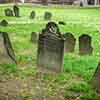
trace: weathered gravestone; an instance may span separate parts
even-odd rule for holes
[[[100,92],[100,63],[99,63],[93,77],[91,83],[92,85],[96,90]]]
[[[47,20],[51,20],[52,16],[52,13],[50,12],[45,12],[44,19]]]
[[[13,11],[10,9],[6,9],[5,11],[5,15],[8,16],[13,16]]]
[[[36,15],[35,11],[32,11],[30,14],[30,19],[34,19]]]
[[[14,16],[19,17],[19,7],[16,5],[13,6]]]
[[[42,34],[39,35],[38,48],[38,55],[37,64],[40,69],[49,70],[51,72],[61,72],[62,68],[63,60],[64,44],[64,41],[61,34],[60,35],[59,29],[56,23],[52,22],[49,22],[46,26],[46,27],[43,31],[42,29]]]
[[[9,23],[5,20],[2,20],[0,23],[1,26],[7,26],[8,24]]]
[[[91,55],[93,51],[93,48],[91,44],[92,41],[90,36],[86,34],[83,34],[83,35],[79,37],[79,51],[80,55]]]
[[[64,34],[65,41],[64,42],[65,52],[74,52],[76,40],[73,34],[69,33],[65,33],[67,34]]]
[[[12,48],[11,43],[9,39],[8,34],[4,32],[0,32],[0,63],[3,64],[16,63],[15,56],[14,52]]]
[[[34,32],[32,32],[31,35],[31,41],[32,43],[36,43],[38,40],[38,35]]]

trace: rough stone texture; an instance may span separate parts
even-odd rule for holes
[[[99,63],[95,72],[93,78],[91,82],[92,85],[95,89],[100,91],[100,63]]]
[[[5,16],[13,16],[13,11],[10,9],[6,9],[5,12]]]
[[[16,5],[13,6],[14,16],[19,17],[20,16],[19,13],[19,7]]]
[[[34,19],[36,15],[35,11],[32,11],[30,14],[30,19]]]
[[[45,12],[44,19],[47,20],[51,20],[52,16],[52,13],[48,12]]]
[[[92,41],[90,36],[86,34],[84,34],[80,36],[79,39],[79,51],[80,55],[91,55],[93,51],[93,48],[91,44]]]
[[[15,56],[14,52],[12,48],[11,43],[9,39],[8,34],[4,32],[0,32],[0,59],[1,57],[0,62],[1,64],[5,64],[16,63]]]
[[[32,32],[31,35],[31,42],[33,43],[37,43],[38,39],[38,35],[34,32]]]
[[[61,34],[60,35],[59,29],[56,23],[52,22],[49,22],[46,26],[46,27],[43,31],[42,29],[42,34],[39,35],[38,48],[38,60],[37,58],[38,67],[44,69],[44,70],[48,70],[52,72],[61,72],[62,69],[63,59],[64,43],[64,41]]]
[[[65,43],[64,41],[65,52],[74,52],[76,40],[73,34],[71,33],[66,33],[65,35],[64,33]]]
[[[1,26],[8,26],[8,22],[6,20],[2,20],[0,23]]]

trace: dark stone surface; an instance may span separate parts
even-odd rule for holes
[[[36,15],[35,11],[32,11],[30,14],[30,19],[34,19]]]
[[[92,86],[98,91],[100,92],[100,63],[99,63],[93,77],[91,81]]]
[[[74,52],[75,48],[76,40],[73,34],[71,33],[68,33],[64,34],[64,36],[65,40],[64,38],[65,41],[64,42],[65,52]]]
[[[5,16],[13,16],[13,10],[9,9],[6,9],[5,12]]]
[[[50,12],[45,12],[44,19],[47,20],[51,20],[52,16],[52,13]]]
[[[6,20],[2,20],[0,23],[1,26],[8,26],[8,22]]]
[[[33,43],[37,43],[38,41],[38,35],[34,32],[32,32],[31,35],[31,42]]]
[[[0,56],[1,60],[0,58],[0,63],[8,64],[9,63],[16,63],[15,56],[11,43],[9,39],[9,37],[7,33],[5,32],[0,32]]]
[[[20,16],[19,13],[19,7],[16,5],[13,6],[14,16],[19,17]]]
[[[92,41],[90,36],[86,34],[84,34],[80,36],[79,39],[79,51],[80,55],[91,55],[93,51],[93,48],[91,44]]]
[[[60,35],[59,29],[56,23],[52,22],[49,22],[46,26],[46,28],[42,30],[42,34],[39,35],[38,48],[38,57],[37,61],[38,67],[44,69],[45,71],[45,69],[50,71],[53,72],[61,72],[63,63],[63,57],[64,45],[64,41],[61,34]]]

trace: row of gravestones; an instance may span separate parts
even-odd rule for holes
[[[48,12],[45,12],[44,17],[45,20],[51,20],[52,16],[52,13]],[[30,14],[30,18],[33,19],[37,16],[36,15],[35,11],[32,11]]]
[[[14,16],[19,17],[19,7],[16,5],[14,5],[13,8],[13,10],[9,9],[10,8],[5,9],[5,15],[8,16]]]
[[[82,55],[91,55],[93,51],[93,47],[91,46],[92,42],[91,44],[92,41],[90,36],[86,34],[84,34],[80,36],[79,39],[79,54]],[[64,46],[65,52],[71,53],[74,52],[75,48],[76,40],[73,34],[69,33],[67,33],[63,35],[64,41]],[[31,36],[31,40],[33,43],[37,43],[38,41],[38,35],[34,32],[32,32]]]
[[[39,34],[38,46],[37,61],[37,65],[39,69],[41,69],[42,73],[43,71],[50,72],[48,71],[52,72],[56,72],[58,73],[62,71],[63,67],[62,68],[63,62],[64,46],[64,39],[60,32],[58,27],[56,23],[52,22],[50,22],[46,25],[45,29],[42,30],[41,34]],[[4,32],[0,32],[0,58],[3,58],[1,59],[0,59],[0,63],[5,63],[7,64],[12,63],[16,63],[15,55],[9,39],[8,34]],[[99,82],[100,76],[100,63],[97,68],[93,78],[92,80],[92,84],[97,90],[100,89],[100,80]]]
[[[13,10],[8,8],[6,9],[5,10],[5,15],[8,16],[14,16],[19,17],[19,7],[16,5],[14,5],[13,8]],[[45,12],[44,19],[47,20],[51,20],[52,15],[53,14],[49,12]],[[30,18],[33,19],[34,19],[36,15],[35,11],[32,11],[30,14]]]

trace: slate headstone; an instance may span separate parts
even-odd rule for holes
[[[8,26],[8,24],[7,20],[2,20],[0,23],[0,25],[6,27],[4,26]]]
[[[74,52],[75,48],[76,40],[73,34],[71,33],[68,33],[64,34],[65,41],[64,42],[65,52],[70,52],[68,53]]]
[[[16,63],[15,56],[11,43],[8,35],[6,32],[0,32],[0,62],[1,64],[5,64]]]
[[[16,5],[13,6],[14,16],[19,17],[20,16],[19,13],[19,7]]]
[[[32,43],[36,43],[38,40],[38,35],[34,32],[32,32],[31,35],[31,41]]]
[[[50,12],[45,12],[44,19],[47,20],[51,20],[52,16],[52,13]]]
[[[100,62],[97,67],[95,72],[91,81],[92,86],[98,91],[100,91]]]
[[[92,40],[90,36],[86,34],[84,34],[80,36],[79,39],[79,54],[82,55],[91,55],[93,51],[92,42]]]
[[[61,72],[63,63],[63,59],[64,45],[64,41],[57,25],[55,22],[49,22],[46,26],[46,28],[42,30],[42,34],[39,35],[38,47],[38,51],[37,64],[40,69],[49,70],[47,71],[54,72]]]
[[[8,8],[8,9],[5,10],[5,15],[8,16],[13,16],[13,10],[12,10]]]
[[[32,11],[30,14],[30,19],[34,19],[36,15],[35,11]]]

